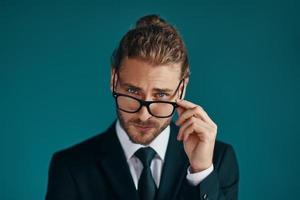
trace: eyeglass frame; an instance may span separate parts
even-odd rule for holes
[[[139,112],[142,107],[144,106],[146,107],[148,112],[153,116],[159,118],[167,118],[171,117],[174,113],[176,108],[179,107],[176,102],[164,101],[147,101],[128,95],[115,92],[115,74],[118,73],[117,77],[118,76],[119,78],[119,74],[118,72],[114,72],[113,79],[113,90],[112,94],[115,99],[116,104],[118,109],[128,113],[135,113]],[[173,106],[173,110],[171,114],[163,117],[154,115],[153,114],[150,109],[150,105],[154,103],[167,103],[172,105]],[[128,111],[123,109],[119,107],[118,100],[117,100],[119,96],[123,96],[126,97],[131,98],[139,102],[140,106],[139,107],[136,111]],[[184,91],[184,82],[185,78],[181,79],[174,93],[175,94],[178,90],[181,84],[182,82],[183,84],[183,85],[181,93],[179,99],[183,99],[182,98]],[[118,82],[118,78],[117,80],[116,84]]]

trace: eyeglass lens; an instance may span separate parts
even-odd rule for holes
[[[168,116],[172,114],[174,109],[174,107],[173,105],[169,103],[159,102],[154,102],[156,103],[151,103],[149,106],[150,113],[155,116],[162,117]],[[118,96],[117,101],[119,108],[127,112],[137,112],[140,107],[141,106],[139,101],[133,98],[125,96]]]

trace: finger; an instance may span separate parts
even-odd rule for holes
[[[194,124],[193,126],[192,124],[188,126],[184,132],[184,134],[182,136],[182,140],[185,141],[187,140],[190,135],[194,133]]]
[[[191,117],[194,117],[199,118],[205,121],[205,120],[201,115],[201,114],[198,109],[199,108],[195,107],[190,109],[189,109],[183,112],[177,120],[176,122],[176,126],[177,124],[178,126],[185,122],[185,121]]]
[[[200,114],[201,118],[205,121],[211,124],[215,125],[215,124],[211,118],[210,118],[206,112],[202,107],[191,102],[184,100],[180,100],[182,101],[178,101],[177,104],[178,105],[181,107],[185,108],[186,109],[190,109],[195,108],[196,112]]]
[[[197,106],[197,105],[193,103],[186,100],[182,100],[184,99],[180,100],[176,102],[179,106],[184,108],[187,109],[192,108]]]
[[[183,123],[179,130],[177,137],[178,140],[181,140],[182,138],[182,134],[189,125],[190,127],[190,124],[195,122],[195,118],[193,117],[192,117],[186,121],[184,122],[186,123]]]
[[[206,134],[207,132],[208,134],[208,130],[203,123],[201,126],[198,122],[198,124],[194,123],[190,124],[182,133],[182,137],[181,135],[183,141],[186,141],[191,134],[195,134],[198,137],[202,137],[204,138]]]
[[[201,137],[202,135],[204,138],[204,134],[208,131],[207,130],[205,127],[198,124],[190,124],[184,131],[182,135],[182,140],[185,142],[191,134],[193,134],[197,136],[197,137]]]
[[[193,127],[195,132],[199,133],[203,132],[203,131],[208,133],[210,129],[208,124],[197,118],[193,117],[192,117],[185,122],[182,125],[177,136],[178,141],[179,140],[183,140],[185,133],[186,135],[186,130],[191,126]]]
[[[176,109],[179,116],[183,115],[182,114],[185,110],[185,109],[181,107],[177,107]]]

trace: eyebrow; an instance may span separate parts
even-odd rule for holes
[[[167,88],[153,88],[152,90],[156,92],[169,93],[170,93],[174,90]],[[143,91],[143,89],[141,88],[128,83],[122,83],[120,84],[124,87],[129,87],[135,89],[139,91]]]
[[[143,90],[141,88],[128,83],[122,83],[120,84],[124,87],[128,87],[133,88],[140,91],[141,90]]]
[[[157,92],[167,93],[171,93],[173,90],[172,89],[164,88],[154,88],[153,90]]]

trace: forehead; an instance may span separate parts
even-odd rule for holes
[[[181,73],[180,64],[176,64],[160,65],[159,66],[148,63],[140,59],[130,58],[125,58],[122,63],[119,74],[122,81],[128,83],[141,87],[152,87],[165,88],[167,87],[172,88],[180,81],[180,77]]]

